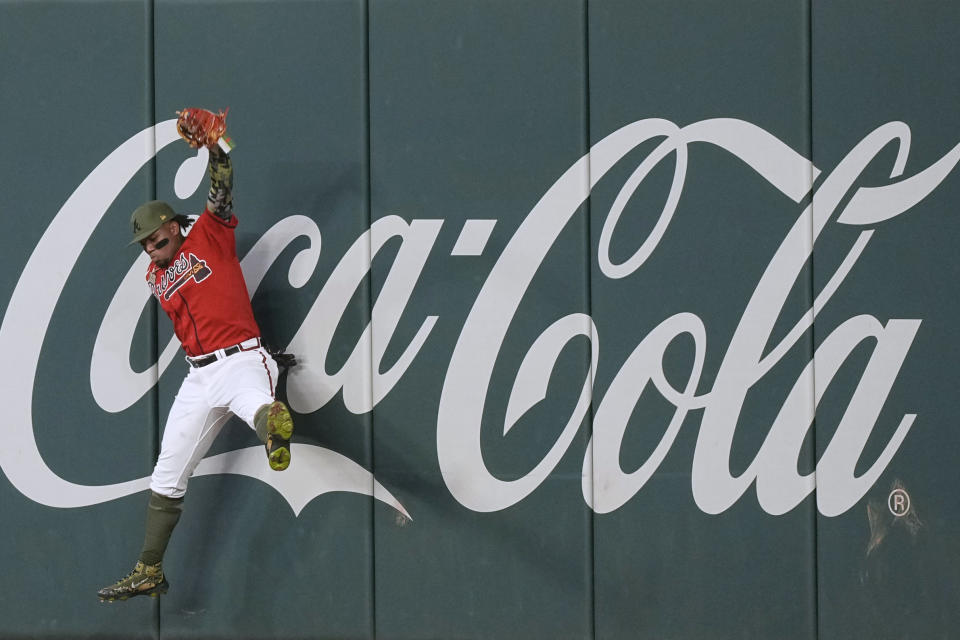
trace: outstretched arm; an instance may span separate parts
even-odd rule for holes
[[[232,198],[233,174],[231,157],[217,145],[212,145],[209,149],[209,159],[208,170],[211,184],[206,206],[209,211],[225,221],[231,219],[233,207]]]

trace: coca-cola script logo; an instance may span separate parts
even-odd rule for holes
[[[601,399],[594,398],[591,375],[586,376],[575,408],[555,443],[532,470],[517,480],[498,479],[486,468],[481,449],[481,420],[495,362],[523,296],[560,233],[601,178],[630,151],[648,140],[663,139],[625,182],[605,219],[598,245],[599,266],[606,277],[618,280],[636,272],[656,249],[672,219],[684,185],[688,152],[698,143],[712,144],[740,159],[796,204],[808,197],[820,170],[767,131],[738,119],[711,119],[680,127],[663,119],[646,119],[624,126],[596,144],[552,185],[519,226],[489,274],[470,311],[450,357],[437,414],[437,453],[444,480],[454,498],[469,509],[490,513],[522,501],[541,484],[566,453],[593,403],[593,435],[583,457],[582,490],[585,502],[598,513],[617,510],[643,487],[666,456],[689,411],[703,410],[691,475],[693,498],[704,513],[723,513],[755,482],[759,506],[772,515],[792,510],[817,487],[817,509],[828,517],[849,510],[879,478],[911,429],[916,415],[905,415],[873,464],[859,477],[853,472],[919,328],[920,319],[879,320],[867,314],[849,318],[824,339],[790,391],[751,465],[739,476],[730,475],[730,450],[746,394],[798,342],[842,283],[870,241],[873,231],[864,229],[813,304],[773,348],[764,351],[788,295],[828,220],[855,226],[876,224],[905,212],[933,191],[960,160],[960,144],[926,170],[900,180],[910,148],[910,129],[901,122],[886,123],[865,137],[822,181],[766,267],[740,319],[710,390],[697,395],[706,349],[704,321],[690,312],[665,318],[633,349]],[[400,358],[384,373],[379,366],[444,221],[387,217],[375,221],[340,259],[288,347],[305,361],[287,380],[290,405],[298,413],[313,413],[342,391],[344,405],[355,414],[368,412],[394,388],[429,337],[438,317],[427,316]],[[127,182],[158,152],[178,138],[173,119],[134,135],[106,158],[72,194],[43,235],[21,275],[0,328],[0,350],[23,370],[0,389],[0,403],[7,411],[5,447],[0,447],[0,466],[13,485],[31,500],[57,508],[91,505],[147,489],[149,477],[103,486],[76,485],[60,477],[44,463],[35,441],[31,402],[41,345],[68,275],[94,228]],[[128,356],[138,318],[150,294],[142,280],[148,258],[142,254],[130,268],[104,315],[91,359],[90,384],[95,400],[104,411],[121,412],[142,397],[171,362],[179,347],[174,339],[165,346],[155,369],[132,371]],[[402,505],[361,466],[333,450],[297,443],[297,464],[283,474],[268,473],[258,446],[205,458],[195,474],[243,474],[272,485],[298,514],[312,498],[332,490],[372,495],[407,515]],[[562,349],[572,339],[590,340],[592,370],[597,370],[601,339],[590,315],[575,313],[557,319],[530,346],[515,376],[505,413],[504,433],[545,396],[547,384]],[[796,464],[817,403],[853,349],[868,339],[874,347],[843,417],[812,474],[799,475]],[[243,258],[242,265],[251,296],[278,255],[296,238],[306,235],[311,244],[292,259],[287,277],[292,287],[303,287],[316,267],[321,247],[320,232],[312,219],[294,214],[275,223]],[[401,242],[366,329],[341,370],[330,373],[325,364],[335,328],[379,250],[394,237]],[[653,168],[669,156],[674,162],[674,178],[657,223],[630,258],[620,263],[610,259],[609,246],[627,202]],[[676,409],[657,446],[640,468],[626,474],[619,463],[620,448],[634,405],[650,383]],[[695,357],[684,386],[676,388],[667,380],[662,367],[665,350],[680,336],[693,341]],[[851,190],[865,168],[891,142],[899,146],[888,184]],[[198,188],[206,161],[204,151],[182,164],[174,182],[178,197],[186,198]],[[494,221],[467,221],[457,245],[466,253],[484,245]]]

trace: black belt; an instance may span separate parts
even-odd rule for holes
[[[190,366],[196,368],[200,368],[239,352],[257,349],[261,346],[259,338],[253,338],[237,344],[211,353],[195,357],[186,356],[186,359]]]

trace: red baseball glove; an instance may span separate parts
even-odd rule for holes
[[[225,118],[229,110],[229,106],[225,111],[221,111],[216,114],[208,110],[196,108],[187,108],[177,112],[177,130],[180,136],[193,148],[204,146],[211,148],[217,145],[219,140],[223,137],[226,130]]]

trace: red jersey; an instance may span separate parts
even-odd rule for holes
[[[188,356],[194,357],[237,344],[261,335],[254,317],[246,286],[236,253],[234,230],[238,221],[233,214],[227,222],[206,210],[192,226],[177,255],[164,270],[151,262],[146,278],[149,287],[173,323],[174,330]]]

